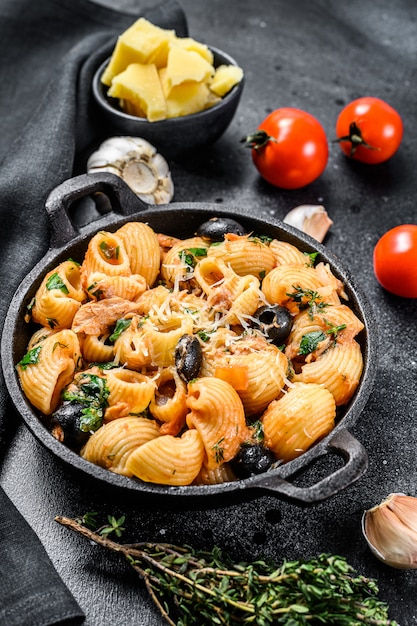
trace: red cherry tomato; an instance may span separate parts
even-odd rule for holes
[[[379,283],[388,291],[398,296],[409,298],[417,298],[417,225],[411,224],[405,224],[393,228],[385,233],[379,240],[375,246],[373,258],[375,275]]]
[[[320,176],[326,167],[328,156],[328,141],[324,130],[319,121],[310,114],[296,108],[282,108],[274,111],[260,124],[257,131],[246,138],[246,145],[252,148],[252,155],[253,161],[261,176],[271,184],[284,189],[294,189],[306,186]]]
[[[381,99],[373,97],[363,97],[349,103],[339,114],[336,125],[336,140],[345,154],[353,159],[370,164],[377,164],[388,160],[399,148],[403,134],[403,124],[400,115],[389,105]]]

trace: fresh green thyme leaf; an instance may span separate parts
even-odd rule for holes
[[[49,290],[61,290],[64,294],[68,294],[69,292],[68,288],[67,287],[58,273],[53,273],[48,279],[46,283],[46,288]]]
[[[304,309],[308,309],[308,314],[311,319],[330,304],[323,302],[319,293],[310,289],[304,289],[298,285],[293,285],[294,291],[292,292],[287,292],[286,295],[291,298],[300,305],[300,310]]]
[[[108,516],[108,524],[94,533],[76,520],[58,517],[56,521],[109,550],[122,555],[146,583],[152,598],[164,619],[172,626],[211,626],[216,623],[229,626],[270,626],[274,625],[299,626],[326,624],[334,626],[398,626],[397,622],[389,618],[389,606],[378,597],[379,590],[376,581],[357,574],[353,567],[340,555],[323,554],[304,560],[288,560],[279,565],[258,559],[251,562],[235,562],[215,545],[211,551],[195,550],[189,547],[145,542],[138,544],[120,544],[108,538],[111,533],[117,534],[123,530],[124,517]]]
[[[98,530],[99,534],[106,537],[113,533],[118,537],[120,537],[125,529],[122,524],[125,522],[125,516],[121,516],[118,520],[113,516],[109,515],[107,519],[108,525],[103,526]]]
[[[35,347],[28,351],[17,365],[19,367],[23,370],[27,369],[28,365],[37,364],[39,360],[39,357],[42,346],[39,345]]]
[[[224,460],[224,448],[221,444],[223,443],[224,439],[224,437],[223,437],[219,439],[219,441],[214,444],[211,449],[214,451],[214,458],[216,463],[219,464]]]

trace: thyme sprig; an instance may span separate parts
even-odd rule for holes
[[[73,519],[57,516],[57,522],[105,548],[122,554],[143,580],[152,598],[165,620],[170,626],[215,625],[237,626],[243,624],[261,626],[280,625],[291,626],[329,624],[336,626],[399,626],[396,622],[389,619],[387,605],[378,598],[378,587],[376,581],[357,574],[342,556],[323,554],[307,560],[285,561],[280,567],[260,560],[249,563],[235,563],[216,546],[211,552],[197,551],[186,546],[178,547],[170,544],[154,543],[120,544],[97,532],[93,531],[82,523],[83,518]]]

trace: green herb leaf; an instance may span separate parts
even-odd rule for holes
[[[26,370],[29,365],[33,364],[37,364],[39,360],[39,357],[42,346],[39,345],[28,351],[17,365],[16,367],[20,366],[22,370]]]
[[[313,331],[302,336],[300,343],[299,354],[301,355],[305,355],[309,354],[317,349],[319,343],[326,339],[326,335],[321,331]]]
[[[131,324],[131,319],[122,318],[122,319],[117,320],[114,331],[109,337],[109,341],[113,343],[119,338],[123,331],[127,329]]]
[[[46,288],[49,290],[55,290],[53,289],[61,290],[64,294],[68,294],[69,292],[68,288],[67,287],[58,273],[53,273],[48,279],[46,283]]]

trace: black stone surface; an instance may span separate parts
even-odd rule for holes
[[[54,515],[76,516],[87,511],[126,516],[126,541],[157,540],[207,547],[217,544],[239,559],[262,556],[277,560],[307,557],[324,551],[341,554],[361,573],[378,579],[381,597],[391,605],[391,617],[404,626],[417,624],[417,580],[415,572],[394,571],[372,557],[362,536],[360,523],[363,510],[378,503],[392,491],[417,496],[416,411],[416,319],[417,301],[397,298],[381,290],[372,271],[372,249],[383,232],[401,223],[417,223],[416,195],[417,185],[417,101],[415,85],[417,49],[417,6],[414,1],[354,0],[345,3],[323,0],[263,0],[257,4],[250,0],[209,1],[183,0],[191,36],[228,51],[245,69],[246,82],[238,112],[224,137],[202,154],[170,163],[178,201],[230,203],[244,211],[255,206],[261,215],[282,217],[297,204],[324,204],[334,224],[324,243],[345,263],[369,297],[378,320],[380,345],[377,379],[371,398],[352,432],[369,452],[369,470],[357,483],[323,503],[307,508],[267,497],[227,507],[193,510],[154,508],[113,491],[101,492],[78,476],[72,475],[38,444],[18,420],[8,431],[8,445],[0,472],[1,485],[41,539],[53,563],[86,613],[86,626],[100,626],[106,622],[115,626],[158,626],[164,622],[154,608],[142,583],[122,560],[64,530],[54,522]],[[379,96],[393,105],[403,117],[405,132],[402,147],[390,162],[376,167],[362,166],[344,159],[337,144],[331,144],[328,167],[320,179],[304,189],[285,193],[261,181],[240,138],[255,128],[270,111],[281,106],[293,106],[309,111],[320,120],[331,140],[338,113],[347,102],[362,95]],[[307,484],[334,470],[331,457],[303,478]],[[77,166],[82,169],[83,154]]]

